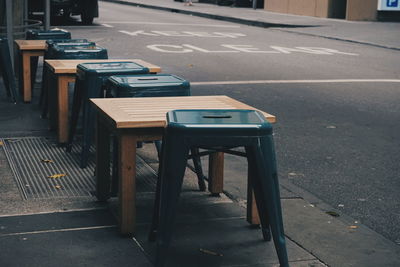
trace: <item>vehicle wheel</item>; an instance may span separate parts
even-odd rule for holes
[[[94,17],[90,15],[83,13],[81,15],[81,20],[84,25],[91,25],[93,23]]]

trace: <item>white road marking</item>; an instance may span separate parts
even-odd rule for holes
[[[193,37],[214,38],[234,38],[245,37],[246,35],[241,33],[227,32],[200,32],[178,31],[149,31],[147,32],[143,30],[138,30],[130,32],[124,30],[120,30],[119,32],[132,36],[137,36],[141,35],[148,36],[155,36],[160,37],[158,36],[177,37]]]
[[[191,82],[190,85],[200,85],[198,86],[207,85],[226,85],[249,84],[288,84],[311,83],[400,83],[400,79],[327,79],[323,80],[259,80],[237,81],[218,81],[196,82]]]
[[[292,48],[277,46],[269,46],[272,50],[267,51],[265,50],[261,50],[258,48],[251,45],[244,45],[224,44],[218,45],[231,50],[212,50],[201,48],[197,46],[188,44],[175,45],[163,44],[154,44],[150,45],[147,45],[147,48],[158,52],[167,53],[190,53],[194,52],[211,53],[238,53],[267,54],[283,54],[300,53],[320,55],[329,55],[340,54],[345,55],[358,56],[359,54],[344,52],[339,51],[335,49],[316,47],[298,47]],[[154,33],[147,33],[140,31],[143,34],[150,36],[154,35]],[[121,32],[129,34],[137,34],[137,32],[131,33],[120,31]]]
[[[49,230],[36,231],[26,232],[11,233],[5,234],[0,234],[0,237],[12,236],[16,236],[32,234],[54,233],[59,232],[65,232],[76,231],[89,230],[104,229],[111,228],[115,228],[118,226],[116,225],[106,225],[104,226],[94,226],[90,227],[70,228],[61,229]]]
[[[114,26],[107,24],[101,24],[102,26],[110,28],[114,28]]]
[[[169,25],[182,26],[197,26],[201,27],[228,28],[240,28],[240,26],[236,25],[229,25],[213,24],[215,25],[207,24],[196,24],[176,23],[170,23],[152,22],[148,22],[130,21],[105,21],[102,23],[109,24],[130,24],[149,25],[164,25],[171,26]]]

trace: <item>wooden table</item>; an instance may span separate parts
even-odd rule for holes
[[[47,48],[46,40],[15,40],[18,55],[20,55],[20,59],[21,65],[20,69],[15,72],[20,73],[21,79],[20,83],[22,87],[23,102],[30,102],[32,98],[32,85],[31,80],[32,82],[31,71],[31,58],[36,57],[43,56]]]
[[[49,92],[49,97],[53,96],[57,99],[49,99],[49,104],[55,103],[55,108],[50,108],[50,124],[57,130],[58,142],[63,143],[67,142],[68,138],[68,84],[71,82],[75,82],[75,78],[78,64],[86,63],[115,62],[126,62],[130,61],[148,68],[152,74],[161,72],[161,68],[155,65],[139,59],[120,59],[94,60],[45,60],[45,67],[48,68],[51,79],[55,81],[55,88],[48,88],[48,90],[52,90],[56,92]]]
[[[95,106],[97,111],[96,170],[97,178],[96,195],[99,200],[108,200],[110,193],[110,135],[114,134],[118,138],[119,148],[118,152],[119,206],[119,226],[122,234],[133,234],[135,230],[135,222],[136,212],[135,208],[136,158],[136,142],[141,141],[148,141],[161,140],[166,121],[166,111],[177,109],[256,109],[226,96],[187,96],[185,97],[159,97],[91,99]],[[212,193],[222,193],[223,171],[223,152],[218,152],[210,157],[209,178],[214,182],[211,189]],[[269,122],[275,122],[275,116],[261,111]],[[250,208],[247,212],[252,212],[254,208]]]

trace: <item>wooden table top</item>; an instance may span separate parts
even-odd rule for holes
[[[83,60],[45,60],[46,63],[50,68],[53,73],[60,74],[76,74],[77,64],[88,63],[111,62],[128,62],[128,61],[136,63],[145,67],[149,68],[150,72],[155,73],[160,73],[162,69],[158,66],[142,60],[138,59],[100,59],[96,60],[90,59],[87,59]]]
[[[46,40],[15,40],[15,42],[20,50],[46,50]]]
[[[257,110],[263,113],[266,119],[272,123],[276,122],[276,117],[224,95],[218,95],[216,96],[192,96],[170,97],[149,97],[127,98],[102,98],[90,99],[101,113],[111,120],[115,128],[119,129],[128,128],[142,128],[165,127],[166,123],[166,113],[171,110],[178,109],[242,109]]]

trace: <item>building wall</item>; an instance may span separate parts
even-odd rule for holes
[[[269,11],[282,13],[329,18],[345,18],[349,20],[376,20],[377,16],[377,0],[264,0],[264,9]]]
[[[347,0],[346,19],[349,20],[376,20],[377,18],[377,10],[378,0]]]

